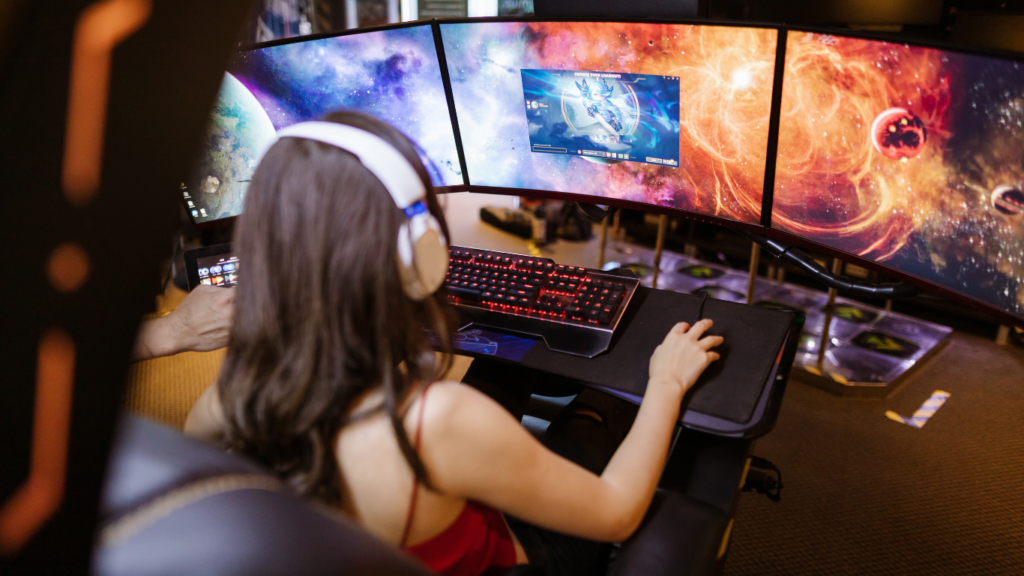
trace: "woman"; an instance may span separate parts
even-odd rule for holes
[[[717,354],[711,350],[722,338],[702,335],[712,322],[676,325],[652,356],[646,396],[631,425],[597,403],[574,402],[568,408],[575,421],[619,429],[622,446],[589,470],[551,451],[535,439],[498,403],[465,384],[434,381],[446,371],[449,355],[438,365],[423,325],[447,343],[448,313],[442,294],[424,294],[412,299],[405,288],[397,240],[406,218],[380,180],[348,151],[310,139],[282,138],[266,154],[253,177],[237,229],[235,247],[248,275],[236,290],[236,310],[228,351],[218,383],[204,394],[190,416],[187,431],[200,435],[221,435],[228,447],[266,464],[302,494],[332,504],[369,531],[424,560],[432,568],[446,574],[479,574],[491,567],[541,561],[552,571],[580,565],[574,561],[585,548],[586,564],[602,560],[586,543],[624,541],[636,530],[650,503],[665,461],[683,395]],[[387,141],[413,168],[426,189],[426,204],[447,236],[443,218],[425,170],[409,140],[392,127],[360,114],[334,113],[324,120],[356,127]],[[564,544],[568,551],[540,549]],[[513,517],[511,531],[502,512]]]

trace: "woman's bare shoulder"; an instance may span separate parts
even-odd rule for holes
[[[472,387],[463,383],[454,381],[437,381],[430,386],[426,395],[426,405],[425,410],[428,418],[446,415],[450,416],[462,411],[472,409],[478,409],[483,405],[492,405],[501,408],[496,402],[486,395]]]
[[[451,381],[440,381],[431,385],[427,394],[424,410],[424,432],[436,437],[440,434],[463,434],[478,428],[487,427],[497,419],[515,421],[511,414],[495,401],[481,392],[463,383]]]

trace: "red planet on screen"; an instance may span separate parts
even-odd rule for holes
[[[927,132],[924,122],[913,113],[903,108],[894,107],[881,112],[872,123],[871,131],[872,143],[877,150],[887,157],[894,159],[911,158],[920,154],[924,147],[927,137]]]
[[[1024,210],[1024,193],[1020,190],[1012,186],[1006,185],[1001,185],[994,189],[991,196],[991,201],[994,208],[999,212],[1006,215],[1015,216],[1020,215]]]

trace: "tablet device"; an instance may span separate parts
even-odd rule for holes
[[[203,284],[221,287],[234,287],[237,283],[238,263],[238,257],[233,254],[231,243],[217,245],[186,251],[184,257],[189,290],[195,289],[198,285]]]

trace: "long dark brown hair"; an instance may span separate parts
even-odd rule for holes
[[[384,397],[382,409],[390,420],[403,455],[420,481],[430,487],[429,478],[403,426],[404,406],[416,384],[430,382],[450,367],[449,314],[442,297],[433,295],[418,303],[405,295],[400,277],[397,238],[404,216],[380,181],[353,155],[335,147],[310,140],[287,138],[279,140],[265,155],[251,181],[235,234],[235,249],[242,265],[229,346],[217,386],[227,422],[225,438],[228,447],[266,464],[301,493],[336,505],[342,499],[333,442],[336,433],[352,419],[348,414],[352,400],[368,390],[381,386]],[[428,175],[411,142],[395,128],[360,113],[340,112],[327,115],[324,120],[358,127],[388,141],[409,160],[427,187],[427,205],[448,236],[446,224]],[[438,363],[424,327],[430,327],[446,349]]]

